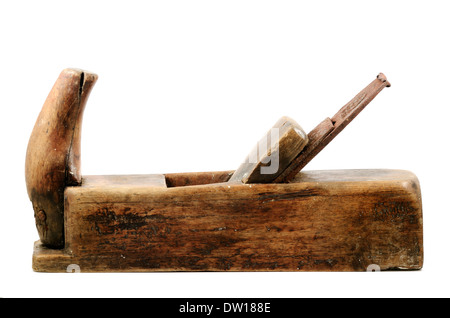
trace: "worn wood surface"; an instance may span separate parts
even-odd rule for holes
[[[277,182],[289,182],[296,178],[297,173],[303,169],[311,160],[335,138],[385,87],[391,86],[385,75],[381,72],[376,78],[345,105],[331,118],[327,118],[314,128],[308,135],[309,142],[296,158],[295,157],[282,173],[280,173],[274,181]]]
[[[33,207],[37,229],[42,243],[53,248],[62,248],[64,244],[64,211],[63,207],[64,201],[64,190],[66,186],[79,184],[81,180],[80,163],[80,151],[81,125],[84,108],[91,90],[98,77],[94,74],[76,69],[65,69],[61,73],[49,94],[38,117],[29,140],[26,156],[25,172],[27,191]]]
[[[299,124],[289,117],[284,116],[278,120],[275,124],[257,144],[234,173],[229,182],[256,183],[271,183],[285,170],[304,148],[308,142],[308,137]]]
[[[177,187],[198,185],[202,185],[209,184],[226,182],[230,179],[234,172],[232,169],[228,171],[205,172],[185,173],[169,173],[165,174],[166,181],[167,187]]]
[[[163,186],[164,175],[144,176],[85,176],[80,187],[67,187],[65,194],[65,216],[66,244],[63,250],[56,252],[43,247],[37,241],[33,258],[33,268],[37,271],[66,272],[68,268],[79,268],[81,272],[204,271],[365,271],[372,263],[382,270],[403,269],[421,269],[423,260],[422,217],[420,186],[416,177],[411,172],[396,170],[301,171],[291,183],[279,184],[247,184],[226,182],[231,172],[170,174],[170,187]],[[219,183],[204,184],[208,180]]]

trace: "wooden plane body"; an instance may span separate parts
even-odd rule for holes
[[[77,69],[66,69],[61,73],[46,100],[31,135],[27,149],[25,171],[27,191],[32,204],[39,238],[34,247],[33,270],[44,272],[142,272],[165,271],[337,271],[416,270],[423,267],[423,225],[421,195],[419,181],[413,173],[402,170],[332,170],[306,171],[302,170],[382,89],[391,86],[382,73],[333,116],[323,121],[307,135],[295,121],[285,116],[271,129],[270,147],[259,148],[247,158],[253,158],[234,171],[137,175],[87,176],[81,174],[80,157],[80,140],[83,111],[92,88],[97,80],[96,74]],[[273,167],[279,167],[277,173],[265,173]]]
[[[63,272],[75,270],[87,272],[208,271],[348,271],[420,269],[423,263],[422,207],[419,181],[411,172],[399,170],[330,170],[300,172],[293,182],[285,184],[239,184],[226,182],[231,175],[231,171],[158,175],[103,176],[85,176],[80,186],[67,187],[65,191],[65,247],[60,250],[49,249],[36,242],[33,258],[34,271]]]

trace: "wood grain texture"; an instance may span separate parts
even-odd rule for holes
[[[166,183],[168,187],[176,187],[189,186],[210,184],[217,183],[227,182],[231,177],[234,173],[234,170],[230,170],[228,171],[221,171],[201,172],[179,173],[168,173],[164,175],[166,179]]]
[[[255,183],[271,183],[285,170],[304,148],[308,142],[308,137],[299,124],[289,117],[284,116],[278,120],[275,124],[257,144],[234,173],[229,182]]]
[[[64,244],[64,229],[63,218],[64,190],[67,185],[76,185],[81,182],[80,159],[80,145],[82,116],[90,92],[97,79],[95,74],[76,69],[65,69],[61,73],[49,94],[42,108],[30,137],[26,155],[25,173],[27,190],[29,197],[32,202],[38,232],[42,243],[53,248],[62,248]]]
[[[371,263],[379,266],[381,270],[420,269],[423,263],[422,208],[419,182],[413,173],[397,170],[343,170],[302,172],[289,184],[249,184],[220,182],[229,178],[230,171],[210,173],[209,178],[220,183],[189,185],[208,179],[208,173],[202,173],[199,180],[196,173],[171,174],[172,184],[185,185],[165,187],[153,180],[161,180],[161,175],[148,178],[152,182],[133,182],[132,178],[118,186],[116,181],[109,183],[105,177],[86,176],[81,187],[67,187],[65,194],[66,245],[62,253],[57,254],[36,244],[32,267],[37,271],[64,272],[73,263],[84,272],[198,271],[365,271]]]

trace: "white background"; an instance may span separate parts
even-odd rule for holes
[[[449,231],[450,217],[448,199],[448,131],[450,75],[450,5],[445,1],[82,1],[2,1],[0,5],[0,50],[1,136],[0,297],[380,297],[420,297],[449,296]],[[116,274],[44,274],[31,271],[32,244],[38,237],[24,181],[24,161],[28,139],[42,105],[61,70],[69,66],[97,72],[99,79],[91,94],[84,115],[82,141],[82,171],[83,175],[229,170],[237,168],[254,144],[283,115],[292,117],[308,132],[324,118],[331,116],[382,71],[393,86],[382,91],[356,119],[304,169],[386,168],[410,170],[418,176],[422,186],[424,222],[425,261],[423,270],[412,272],[352,273],[172,273]]]

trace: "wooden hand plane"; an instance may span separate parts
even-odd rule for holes
[[[134,272],[173,271],[338,271],[415,270],[423,268],[423,236],[421,195],[419,181],[412,172],[401,170],[336,170],[302,171],[303,167],[341,131],[389,83],[384,75],[380,75],[331,118],[327,118],[308,134],[287,117],[273,126],[280,132],[264,150],[262,157],[255,156],[255,162],[244,164],[236,170],[210,172],[139,175],[82,175],[80,168],[80,139],[83,110],[98,75],[78,69],[67,69],[62,71],[46,100],[37,120],[28,144],[25,169],[27,190],[33,208],[39,240],[34,243],[33,270],[44,272]],[[276,154],[278,162],[275,171],[263,175],[262,168],[267,167]]]

